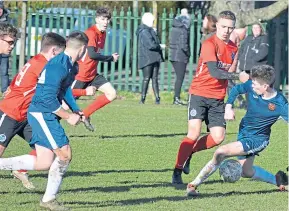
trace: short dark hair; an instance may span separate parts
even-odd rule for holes
[[[58,34],[53,32],[48,32],[43,35],[41,41],[41,51],[45,51],[49,50],[49,48],[53,46],[57,46],[58,48],[62,48],[64,49],[66,45],[66,41],[65,38]]]
[[[67,38],[66,42],[68,47],[78,48],[84,45],[87,45],[89,40],[87,36],[84,32],[80,31],[73,31]]]
[[[105,17],[109,19],[111,19],[111,13],[109,9],[105,7],[99,7],[96,11],[96,17]]]
[[[270,85],[268,86],[272,87],[275,81],[275,70],[272,66],[268,65],[256,65],[252,67],[251,72],[251,76],[253,80],[256,80],[261,83],[264,84],[264,83]]]
[[[16,38],[14,39],[18,38],[19,34],[17,33],[19,33],[17,28],[12,25],[8,23],[0,23],[0,37],[6,36],[6,35],[11,37],[12,38]]]
[[[226,10],[228,11],[223,11],[219,13],[218,20],[221,18],[226,19],[227,19],[231,20],[236,21],[236,17],[234,13],[232,11]]]

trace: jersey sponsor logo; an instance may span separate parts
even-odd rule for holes
[[[2,142],[2,143],[6,141],[6,135],[4,134],[0,134],[0,142]]]
[[[222,61],[218,61],[217,65],[218,69],[224,69],[228,70],[231,66],[231,64],[223,63]]]
[[[197,113],[196,109],[191,109],[190,114],[190,116],[194,117],[194,115],[195,117]]]
[[[271,103],[269,103],[268,106],[269,110],[274,111],[276,107],[275,104]]]

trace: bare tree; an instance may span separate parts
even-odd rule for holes
[[[243,2],[239,1],[225,1],[219,0],[217,1],[213,1],[211,2],[211,6],[209,9],[209,13],[214,15],[217,16],[221,11],[226,10],[230,10],[236,14],[237,21],[236,24],[236,28],[243,28],[254,23],[258,21],[265,21],[270,20],[279,15],[280,13],[288,8],[288,1],[286,0],[280,0],[273,4],[263,8],[244,11],[241,6]]]

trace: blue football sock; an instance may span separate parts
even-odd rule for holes
[[[253,166],[253,167],[255,171],[255,173],[252,178],[260,181],[266,182],[272,184],[277,185],[276,180],[276,179],[275,175],[274,175],[262,168],[258,166]]]

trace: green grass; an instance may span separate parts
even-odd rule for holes
[[[92,121],[96,128],[95,133],[87,132],[82,124],[74,128],[63,124],[70,138],[73,151],[73,159],[67,175],[64,179],[59,196],[59,200],[75,210],[196,210],[213,211],[226,210],[274,210],[283,211],[288,210],[288,204],[287,193],[276,192],[276,187],[265,183],[244,179],[233,184],[221,182],[217,172],[207,182],[199,187],[200,197],[192,199],[185,196],[185,185],[176,187],[170,184],[172,171],[180,141],[185,136],[187,128],[187,108],[170,105],[171,99],[164,104],[158,106],[153,104],[152,98],[148,99],[147,105],[138,105],[138,98],[134,96],[128,96],[116,101],[94,114]],[[35,191],[29,191],[23,188],[19,181],[11,178],[9,172],[1,171],[0,176],[0,210],[16,211],[23,210],[39,210],[39,201],[44,192],[47,180],[47,172],[30,172],[31,178],[37,187]],[[288,132],[287,124],[279,120],[272,129],[272,137],[270,145],[256,160],[256,164],[274,173],[287,166]],[[183,175],[184,183],[190,182],[204,165],[211,157],[215,149],[212,149],[195,154],[191,163],[192,170],[190,175]],[[29,152],[29,146],[19,138],[15,138],[5,153],[4,157],[19,155]],[[235,140],[237,133],[238,124],[245,111],[240,109],[237,113],[237,121],[229,123],[225,143]],[[80,106],[84,106],[88,101],[78,100]]]

